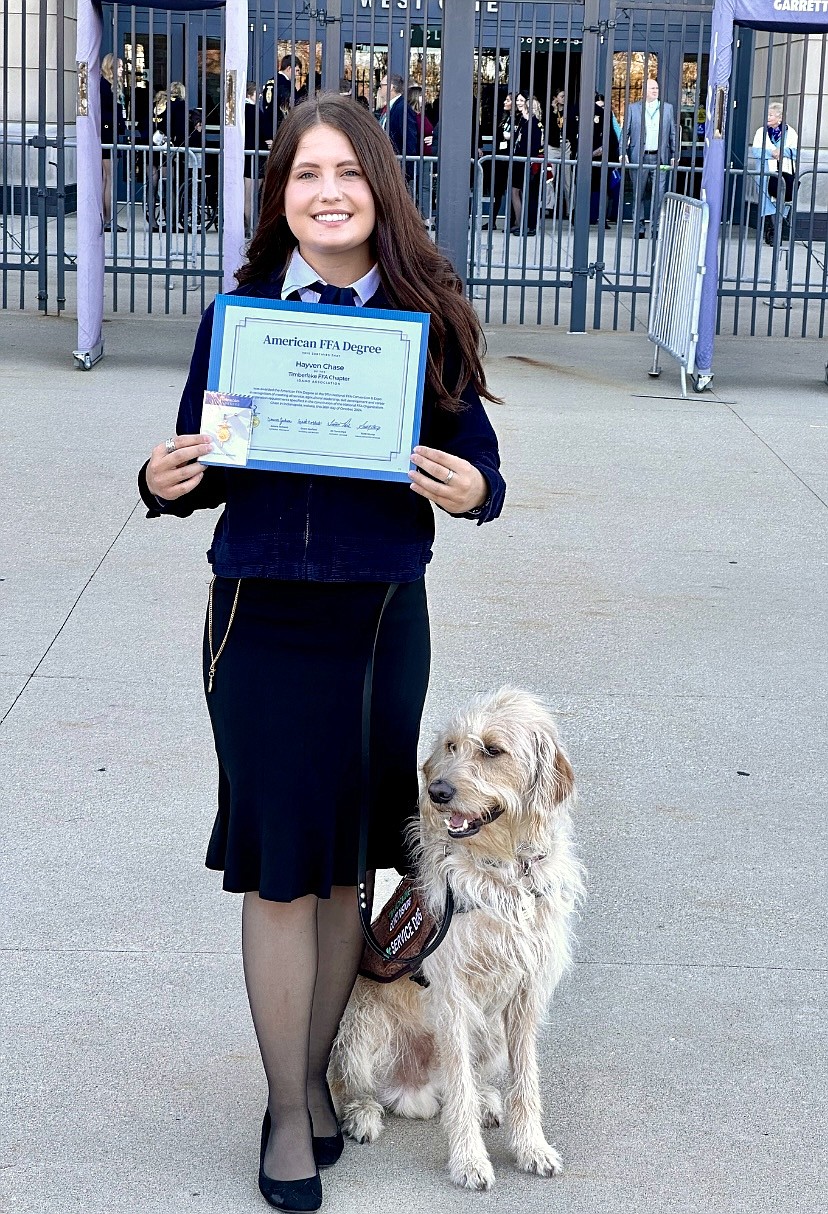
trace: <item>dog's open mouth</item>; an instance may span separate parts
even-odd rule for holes
[[[457,811],[444,819],[448,833],[453,838],[468,838],[478,834],[483,827],[498,818],[504,811],[502,807],[496,805],[493,809],[484,811],[483,815],[476,817],[469,817]]]

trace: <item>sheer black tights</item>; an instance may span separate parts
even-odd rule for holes
[[[355,887],[334,887],[328,900],[309,895],[289,903],[271,902],[249,892],[243,897],[242,948],[248,998],[268,1084],[268,1098],[272,1127],[264,1162],[265,1173],[274,1180],[296,1180],[315,1175],[311,1136],[333,1136],[337,1127],[325,1079],[333,1041],[356,977],[362,946]]]

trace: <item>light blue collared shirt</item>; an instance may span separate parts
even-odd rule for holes
[[[660,102],[657,100],[653,102],[645,102],[644,110],[645,122],[645,152],[659,152]]]
[[[298,291],[301,301],[307,303],[319,303],[320,292],[310,289],[310,284],[324,281],[318,273],[306,262],[297,249],[294,249],[285,276],[280,298],[285,299],[291,294]],[[378,267],[374,265],[363,277],[350,285],[355,293],[355,306],[364,306],[379,290],[381,283]]]

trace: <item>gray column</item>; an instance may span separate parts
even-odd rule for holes
[[[341,21],[342,0],[327,0],[326,8],[327,18],[325,26],[322,66],[322,85],[324,91],[337,92],[342,74]]]
[[[472,103],[474,78],[475,0],[451,0],[443,9],[439,137],[437,227],[438,245],[451,260],[464,285],[467,277],[470,186],[470,155],[473,125]]]
[[[589,270],[590,190],[592,167],[592,145],[589,136],[593,115],[599,33],[600,0],[585,0],[580,85],[580,133],[576,160],[573,253],[573,276],[569,332],[585,332]],[[607,109],[609,113],[610,103],[608,98]]]

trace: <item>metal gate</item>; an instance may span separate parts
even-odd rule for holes
[[[63,0],[41,3],[36,0],[18,0],[15,13],[10,13],[8,3],[3,3],[0,48],[0,229],[0,307],[36,307],[41,311],[61,311],[66,305],[66,271],[72,264],[65,247],[66,213],[74,209],[76,190],[66,182],[65,97],[62,75],[67,58],[67,17]],[[36,73],[25,70],[33,64],[42,68]]]
[[[449,0],[249,0],[247,73],[251,96],[237,99],[247,116],[245,219],[249,229],[257,220],[260,169],[283,112],[320,88],[345,90],[380,115],[386,82],[394,77],[415,117],[417,135],[396,150],[426,226],[453,257],[484,322],[646,329],[659,197],[667,190],[695,198],[700,194],[712,0]],[[223,11],[171,12],[116,4],[105,7],[104,53],[111,53],[114,87],[108,95],[110,231],[105,233],[108,311],[201,311],[221,283],[223,112],[226,101]],[[741,31],[734,56],[720,268],[720,329],[727,332],[824,334],[828,301],[828,140],[823,117],[828,86],[828,39]],[[3,307],[73,308],[75,230],[74,105],[83,103],[83,83],[74,76],[72,14],[61,0],[46,5],[20,0],[22,22],[3,11],[0,195]],[[781,195],[760,140],[770,102],[782,105],[784,126],[798,136],[794,170]],[[634,143],[632,128],[650,78],[658,81],[661,120],[673,135],[657,157]]]
[[[659,202],[667,191],[700,198],[712,0],[536,0],[518,5],[498,4],[494,15],[478,6],[475,34],[475,161],[468,285],[488,323],[550,323],[583,332],[586,328],[643,329],[647,326]],[[828,36],[741,32],[737,38],[730,98],[724,220],[721,231],[719,330],[724,332],[824,336],[828,301],[828,131],[823,117],[828,93]],[[769,108],[778,104],[786,139],[798,144],[784,192],[763,138]],[[658,83],[656,153],[635,137],[647,108],[646,90],[651,79]]]

